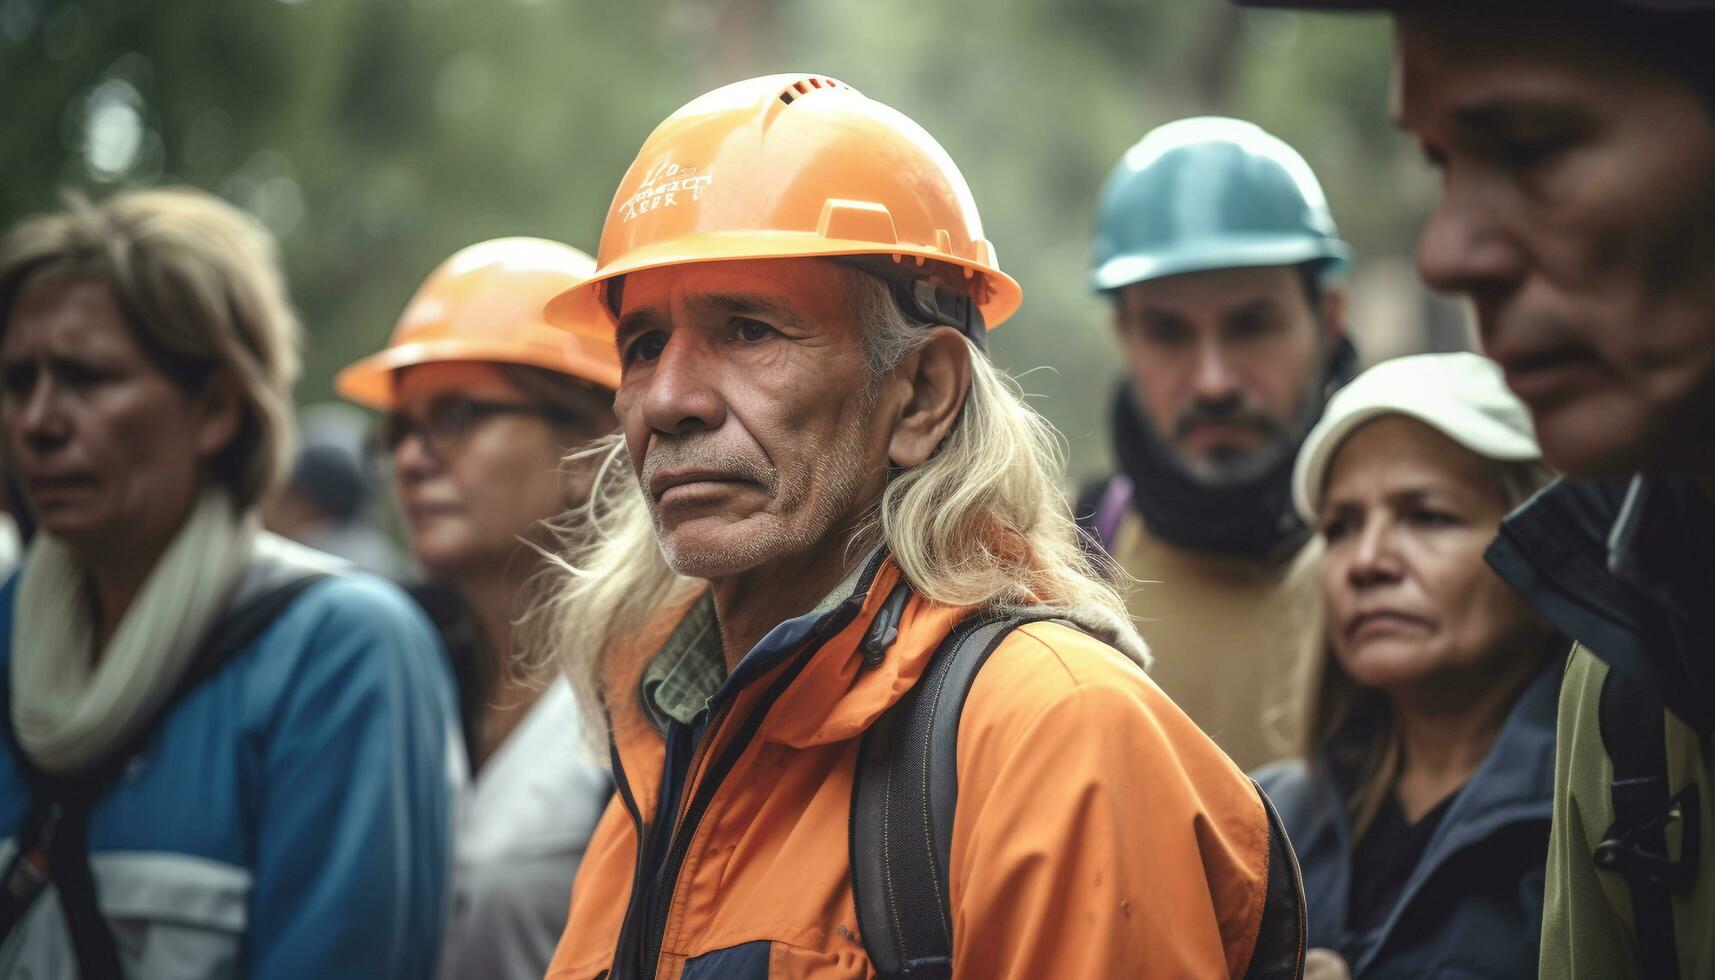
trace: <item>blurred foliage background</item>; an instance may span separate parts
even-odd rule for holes
[[[1391,49],[1387,19],[1238,11],[1223,0],[666,0],[626,3],[550,0],[188,0],[124,3],[0,0],[0,226],[55,205],[62,187],[99,194],[130,184],[186,183],[213,190],[258,215],[280,238],[291,282],[309,332],[300,402],[326,400],[337,368],[380,347],[414,288],[439,261],[466,244],[501,235],[537,235],[593,251],[609,200],[633,154],[655,124],[691,97],[727,81],[780,70],[826,72],[911,115],[940,140],[965,172],[1004,266],[1025,284],[1023,312],[993,335],[993,351],[1067,437],[1074,477],[1106,467],[1105,405],[1118,369],[1102,305],[1085,287],[1096,189],[1121,153],[1151,127],[1187,114],[1222,113],[1253,119],[1299,148],[1322,179],[1344,236],[1356,246],[1354,331],[1366,358],[1464,344],[1462,313],[1424,294],[1411,273],[1410,252],[1433,190],[1431,174],[1386,118]]]

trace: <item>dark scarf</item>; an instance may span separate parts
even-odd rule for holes
[[[1293,449],[1266,471],[1243,483],[1212,487],[1191,476],[1145,421],[1129,380],[1121,382],[1113,399],[1112,420],[1118,469],[1132,481],[1131,505],[1141,514],[1151,534],[1185,549],[1272,562],[1294,555],[1312,530],[1297,516],[1291,497],[1291,476],[1298,449],[1331,394],[1353,378],[1357,355],[1349,340],[1342,337],[1325,366],[1321,405],[1300,431]]]

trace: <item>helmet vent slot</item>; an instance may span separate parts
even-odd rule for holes
[[[807,76],[792,83],[781,90],[777,98],[783,103],[790,106],[797,98],[815,91],[825,89],[837,89],[852,90],[850,86],[830,78],[819,76]]]

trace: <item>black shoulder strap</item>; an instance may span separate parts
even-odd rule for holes
[[[1688,889],[1694,881],[1699,857],[1699,794],[1695,782],[1670,797],[1665,744],[1665,702],[1651,690],[1618,670],[1610,670],[1600,691],[1598,717],[1602,742],[1614,768],[1610,794],[1616,818],[1593,853],[1598,867],[1619,873],[1627,882],[1632,900],[1637,962],[1642,980],[1672,980],[1680,976],[1672,910],[1672,896]],[[1666,830],[1673,822],[1681,825],[1681,858],[1675,862],[1668,850]]]
[[[52,776],[34,768],[19,748],[9,712],[4,727],[14,755],[30,782],[32,798],[16,840],[17,849],[0,878],[0,942],[10,935],[50,881],[57,886],[82,980],[120,980],[122,974],[114,940],[99,909],[97,891],[89,861],[86,833],[88,817],[93,804],[117,778],[123,766],[140,751],[156,727],[184,697],[219,670],[235,652],[253,642],[306,588],[327,577],[326,572],[312,571],[296,575],[250,599],[223,616],[204,639],[185,674],[155,714],[122,748],[88,773],[69,778]]]
[[[197,657],[164,707],[151,722],[150,728],[185,696],[224,666],[231,655],[254,641],[309,587],[329,577],[331,573],[320,571],[304,571],[249,599],[223,616],[205,639]]]
[[[952,930],[948,884],[953,818],[957,795],[956,754],[959,717],[968,691],[979,669],[1008,632],[1034,619],[1004,616],[978,616],[959,625],[942,641],[918,683],[872,725],[862,739],[852,803],[850,857],[860,936],[881,980],[952,977]]]
[[[850,862],[860,935],[880,980],[943,980],[952,976],[952,929],[948,882],[953,821],[957,795],[957,731],[964,702],[978,671],[1009,632],[1041,617],[992,616],[973,618],[952,631],[935,652],[921,680],[873,724],[862,738],[853,793],[850,835]],[[1303,975],[1305,948],[1305,901],[1298,863],[1274,806],[1258,788],[1269,822],[1269,864],[1264,909],[1255,950],[1245,977],[1255,980],[1295,980]]]

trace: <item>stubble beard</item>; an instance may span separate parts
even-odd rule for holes
[[[1321,414],[1324,400],[1322,371],[1317,371],[1301,392],[1299,401],[1291,417],[1283,423],[1253,410],[1244,410],[1241,414],[1248,417],[1263,435],[1263,441],[1253,449],[1221,448],[1209,454],[1198,455],[1183,451],[1176,439],[1166,439],[1152,419],[1145,419],[1182,471],[1196,482],[1211,489],[1228,489],[1258,480],[1296,453],[1302,441]],[[1320,365],[1324,358],[1320,354],[1314,363]],[[1182,417],[1176,425],[1185,425]]]

